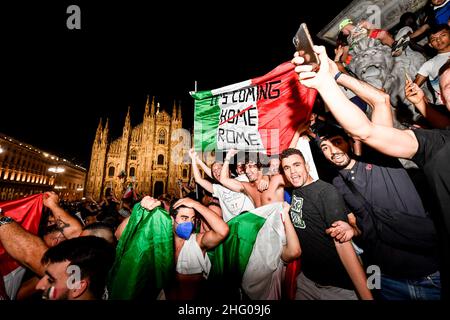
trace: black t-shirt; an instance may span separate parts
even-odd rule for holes
[[[446,228],[447,235],[450,235],[450,147],[450,130],[428,130],[418,129],[413,131],[418,141],[419,145],[418,150],[412,159],[418,166],[424,170],[430,188],[436,199],[436,206],[440,213]]]
[[[356,237],[354,241],[364,249],[363,259],[366,265],[379,265],[383,274],[401,278],[414,278],[426,276],[437,271],[439,267],[437,255],[437,248],[427,256],[394,248],[378,240],[370,215],[363,206],[363,204],[351,191],[344,181],[343,177],[354,186],[369,203],[377,207],[389,210],[405,212],[411,215],[427,217],[426,213],[421,201],[420,197],[406,171],[397,159],[371,152],[367,157],[359,158],[351,169],[344,169],[333,179],[333,184],[343,196],[347,205],[356,216],[358,225],[362,231],[361,242]],[[410,238],[415,238],[413,233]]]
[[[340,220],[348,222],[347,215],[349,211],[346,207],[343,199],[334,186],[318,179],[317,181],[300,188],[294,189],[292,197],[290,215],[299,238],[302,251],[301,262],[302,260],[302,269],[306,277],[319,284],[324,286],[328,285],[348,289],[354,290],[354,286],[339,257],[333,240],[325,231],[333,222]]]

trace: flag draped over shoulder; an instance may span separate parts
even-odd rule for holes
[[[143,208],[140,204],[136,204],[134,207],[128,223],[121,237],[116,250],[116,259],[109,275],[108,287],[110,299],[121,299],[125,300],[134,299],[155,299],[160,290],[165,287],[174,273],[174,257],[173,240],[172,221],[166,211],[159,207],[149,211]]]
[[[263,152],[269,155],[278,154],[288,147],[298,126],[308,120],[314,103],[317,92],[300,84],[292,63],[285,62],[263,76],[210,91],[190,92],[195,101],[194,124],[194,146],[196,150],[206,151],[219,150],[228,150],[232,148]]]
[[[37,235],[43,208],[43,194],[37,194],[31,196],[16,200],[1,202],[0,207],[4,215],[12,218],[26,230],[31,233]],[[5,276],[20,266],[15,260],[11,258],[0,243],[0,275]]]
[[[286,242],[284,228],[281,220],[282,206],[281,202],[264,206],[239,215],[228,222],[230,232],[226,240],[211,253],[212,267],[210,274],[210,279],[224,279],[228,287],[242,287],[247,295],[252,299],[279,299],[281,292],[281,271],[280,258],[282,247]]]

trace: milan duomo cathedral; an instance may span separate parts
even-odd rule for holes
[[[122,136],[109,143],[109,134],[108,119],[103,129],[101,118],[97,129],[95,139],[93,143],[91,158],[86,187],[86,196],[91,196],[95,200],[99,200],[107,188],[111,188],[116,196],[120,197],[128,183],[133,181],[138,192],[156,197],[162,194],[167,193],[174,195],[180,195],[178,181],[188,182],[190,174],[190,165],[180,161],[186,153],[189,146],[185,145],[190,136],[181,130],[182,122],[181,106],[173,105],[172,116],[160,108],[159,102],[155,111],[155,103],[154,96],[150,104],[150,97],[147,98],[143,120],[144,121],[132,129],[130,121],[130,107],[126,116]],[[127,177],[122,177],[125,172]]]

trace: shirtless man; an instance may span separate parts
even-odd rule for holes
[[[237,150],[233,149],[228,151],[224,161],[220,177],[220,181],[222,185],[231,190],[236,192],[240,192],[244,193],[250,197],[256,207],[260,207],[267,204],[277,202],[284,202],[284,187],[285,185],[283,176],[278,173],[271,176],[268,188],[262,192],[258,190],[258,186],[263,178],[263,174],[261,168],[261,164],[251,160],[247,159],[245,163],[245,171],[248,178],[249,182],[243,182],[229,177],[229,164],[232,157],[237,154]]]

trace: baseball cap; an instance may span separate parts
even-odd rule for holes
[[[346,26],[350,24],[353,24],[353,21],[351,19],[347,18],[343,20],[342,20],[339,25],[339,31],[340,31]]]

